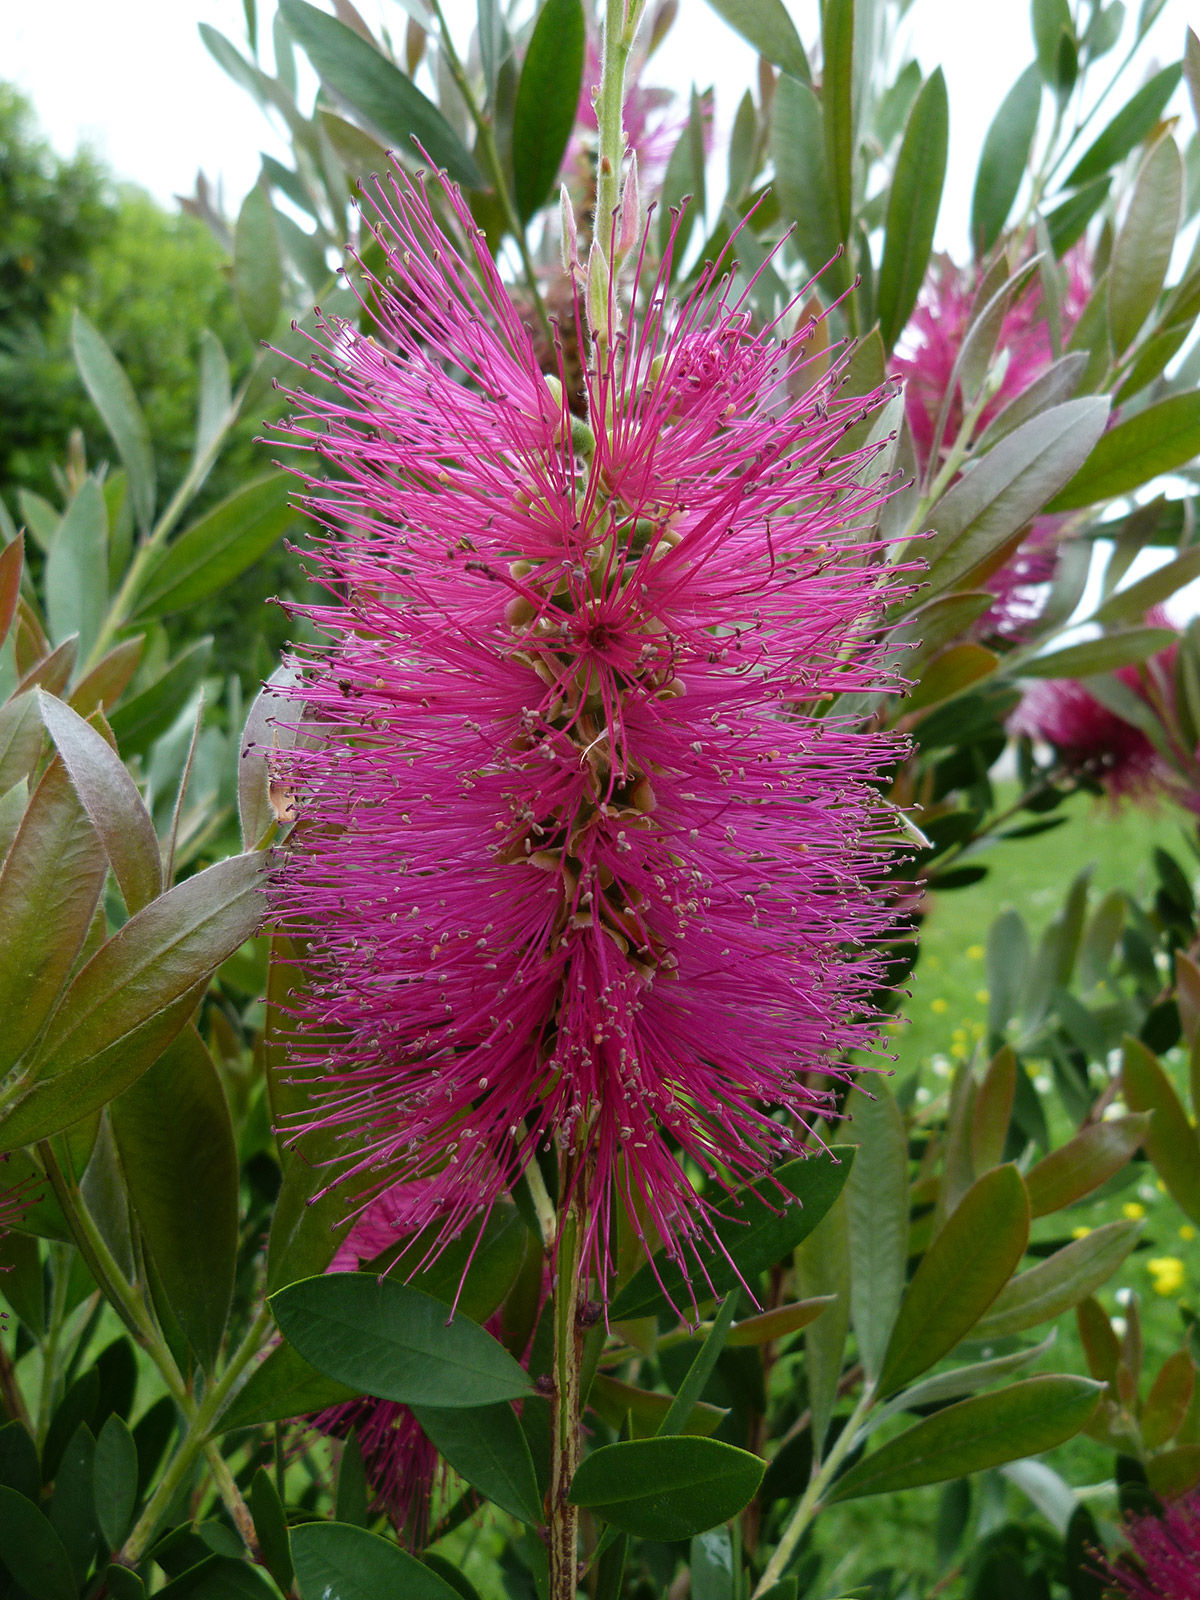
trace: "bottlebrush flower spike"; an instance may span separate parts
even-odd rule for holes
[[[1200,1494],[1194,1491],[1181,1500],[1166,1507],[1162,1515],[1149,1515],[1128,1518],[1125,1527],[1133,1561],[1126,1559],[1104,1567],[1102,1576],[1123,1594],[1142,1600],[1200,1600]]]
[[[836,370],[793,401],[786,382],[806,350],[753,332],[741,300],[710,272],[682,307],[670,303],[666,269],[587,375],[590,428],[568,412],[562,382],[549,384],[479,231],[449,185],[437,195],[467,242],[456,244],[436,221],[424,186],[397,174],[374,190],[391,277],[373,285],[377,336],[331,321],[323,325],[325,390],[288,424],[292,441],[328,460],[337,476],[309,482],[307,505],[323,527],[314,558],[337,603],[305,611],[328,643],[298,653],[307,740],[275,758],[299,818],[273,876],[278,922],[312,939],[314,983],[301,1020],[297,1068],[310,1071],[321,1104],[305,1123],[344,1135],[343,1178],[361,1198],[397,1180],[424,1180],[425,1215],[450,1237],[516,1180],[539,1146],[561,1145],[587,1206],[585,1261],[603,1281],[617,1203],[678,1252],[708,1227],[685,1164],[722,1186],[755,1178],[806,1143],[806,1120],[833,1107],[810,1074],[841,1076],[847,1051],[872,1048],[893,824],[876,784],[899,744],[812,713],[831,694],[887,688],[878,616],[898,590],[859,531],[885,492],[870,478],[875,446],[838,459],[838,441],[875,401],[838,399]]]

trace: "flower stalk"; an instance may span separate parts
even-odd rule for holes
[[[549,1495],[549,1547],[550,1600],[575,1600],[578,1580],[578,1510],[567,1498],[579,1460],[580,1384],[583,1338],[579,1320],[581,1247],[584,1229],[577,1199],[572,1195],[561,1218],[557,1240],[554,1301],[554,1363],[551,1432],[551,1469]]]

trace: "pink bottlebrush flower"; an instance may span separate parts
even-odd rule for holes
[[[1114,1564],[1105,1563],[1102,1573],[1104,1580],[1135,1600],[1200,1600],[1200,1492],[1194,1491],[1177,1502],[1167,1505],[1162,1514],[1131,1517],[1126,1520],[1125,1530],[1131,1553]]]
[[[418,1550],[428,1541],[430,1500],[439,1469],[439,1456],[409,1408],[396,1402],[365,1396],[323,1410],[311,1419],[314,1427],[329,1438],[345,1440],[354,1430],[362,1455],[366,1478],[377,1509],[384,1511],[405,1540]]]
[[[1028,690],[1008,723],[1011,731],[1050,743],[1069,770],[1099,782],[1112,799],[1143,799],[1170,788],[1178,799],[1196,809],[1200,803],[1185,792],[1171,766],[1145,732],[1106,707],[1078,679],[1036,681]],[[1171,643],[1142,666],[1130,665],[1116,670],[1114,676],[1162,721],[1156,701],[1169,709],[1174,704],[1174,671],[1178,645]],[[1143,620],[1150,626],[1171,628],[1171,622],[1162,607],[1154,607]]]
[[[278,921],[311,939],[314,983],[303,1005],[296,1066],[311,1073],[320,1104],[307,1123],[343,1135],[342,1175],[360,1195],[421,1179],[420,1226],[438,1219],[448,1239],[497,1200],[542,1146],[558,1142],[587,1206],[586,1263],[604,1281],[618,1203],[677,1252],[707,1230],[690,1171],[723,1187],[755,1178],[805,1146],[808,1119],[833,1108],[819,1075],[842,1076],[847,1052],[874,1047],[878,940],[891,929],[892,820],[878,786],[900,743],[814,714],[828,696],[888,687],[878,617],[898,591],[858,534],[883,493],[870,479],[874,447],[838,459],[838,441],[871,402],[838,398],[836,370],[795,401],[786,384],[807,346],[754,332],[728,281],[708,274],[683,306],[672,305],[661,274],[626,332],[585,363],[591,434],[539,370],[531,339],[461,198],[442,185],[465,245],[439,228],[422,187],[398,173],[375,190],[390,278],[372,287],[381,318],[376,338],[330,321],[317,370],[330,384],[289,427],[293,440],[328,461],[335,477],[308,480],[307,505],[325,529],[313,557],[337,602],[305,612],[328,642],[299,654],[306,747],[275,755],[299,817],[273,876]]]
[[[947,255],[935,258],[892,367],[893,376],[905,380],[905,408],[921,471],[928,469],[939,414],[979,295],[983,292],[979,267],[958,268]],[[976,622],[974,631],[981,636],[1021,641],[1041,611],[1046,585],[1053,579],[1058,559],[1057,544],[1065,519],[1054,515],[1035,518],[1030,533],[1011,560],[988,580],[996,603]],[[1007,353],[1008,364],[998,390],[981,414],[974,435],[980,436],[997,414],[1049,368],[1054,358],[1040,284],[1035,277],[1004,316],[996,343],[996,354]],[[1091,287],[1090,260],[1082,243],[1064,257],[1066,284],[1061,310],[1063,339],[1069,338],[1085,306]],[[962,394],[955,383],[941,440],[938,463],[956,441],[964,418]]]
[[[1008,723],[1013,732],[1039,739],[1053,746],[1067,769],[1097,781],[1115,799],[1148,794],[1154,788],[1159,764],[1158,754],[1146,734],[1105,707],[1079,681],[1064,679],[1033,683]]]

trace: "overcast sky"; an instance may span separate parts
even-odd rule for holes
[[[119,176],[137,181],[166,204],[174,193],[190,191],[198,166],[222,181],[227,210],[233,212],[256,177],[260,149],[284,153],[262,113],[219,69],[199,40],[197,23],[208,21],[244,47],[245,28],[240,0],[7,0],[3,73],[28,92],[52,141],[64,153],[83,140],[103,156]],[[961,256],[966,250],[967,212],[981,138],[1006,91],[1032,57],[1028,0],[915,0],[906,25],[913,53],[927,72],[940,63],[947,73],[951,111],[950,163],[937,243]],[[715,86],[719,129],[726,132],[741,94],[754,75],[755,55],[702,0],[681,0],[680,18],[647,77],[677,88]],[[1195,0],[1168,0],[1140,55],[1130,85],[1140,82],[1150,61],[1179,58],[1186,22],[1195,19]],[[386,19],[399,34],[405,18],[396,0],[358,0],[370,22]],[[448,0],[447,12],[464,47],[475,12],[474,0]],[[817,0],[788,0],[804,40],[816,36]],[[269,23],[274,0],[259,0],[259,8]]]

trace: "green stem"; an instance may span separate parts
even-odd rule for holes
[[[130,618],[137,595],[147,571],[210,470],[225,441],[227,434],[237,421],[253,375],[253,371],[243,382],[204,450],[197,454],[158,521],[139,547],[106,614],[103,624],[84,667],[89,668],[98,662]]]
[[[206,1454],[218,1488],[246,1544],[254,1551],[253,1522],[227,1465],[209,1435],[245,1369],[260,1349],[272,1322],[270,1311],[263,1307],[221,1375],[208,1388],[198,1405],[189,1393],[182,1407],[188,1425],[180,1446],[117,1558],[125,1565],[135,1566],[144,1554],[157,1527],[201,1452]]]
[[[874,1402],[874,1387],[867,1384],[844,1429],[822,1464],[814,1473],[750,1599],[757,1600],[781,1579],[805,1532],[821,1508],[822,1499],[843,1461],[853,1448],[861,1424]]]
[[[524,276],[543,332],[547,339],[552,338],[552,330],[539,287],[535,268],[528,246],[525,227],[517,213],[506,179],[496,143],[491,119],[478,104],[467,74],[453,44],[440,1],[432,0],[432,7],[439,25],[439,45],[452,78],[463,100],[477,133],[477,148],[504,213],[506,223],[520,254]]]
[[[551,1433],[552,1454],[549,1493],[549,1600],[575,1600],[578,1581],[578,1510],[567,1497],[579,1459],[580,1373],[583,1341],[578,1319],[580,1252],[584,1225],[577,1202],[573,1198],[561,1220],[558,1238],[553,1314],[555,1351]]]
[[[38,1407],[38,1417],[36,1438],[39,1449],[44,1445],[55,1403],[58,1374],[58,1347],[66,1310],[66,1299],[69,1283],[69,1261],[66,1250],[60,1246],[51,1246],[53,1292],[47,1332],[42,1345],[43,1362]]]
[[[613,228],[620,197],[620,182],[626,147],[623,123],[624,86],[627,64],[642,6],[634,0],[606,0],[601,78],[596,106],[598,132],[596,206],[593,239],[615,272]]]
[[[220,1377],[208,1387],[199,1405],[179,1369],[159,1327],[133,1285],[129,1284],[91,1217],[72,1177],[63,1171],[48,1141],[38,1145],[39,1155],[76,1244],[100,1288],[137,1341],[155,1362],[171,1395],[184,1417],[188,1428],[177,1455],[130,1538],[131,1543],[154,1505],[156,1518],[166,1507],[198,1453],[208,1445],[208,1432],[248,1362],[259,1349],[272,1318],[264,1307]],[[244,1500],[222,1458],[219,1465],[210,1459],[216,1485],[237,1527],[253,1551],[253,1524]],[[140,1559],[144,1543],[133,1559]]]

